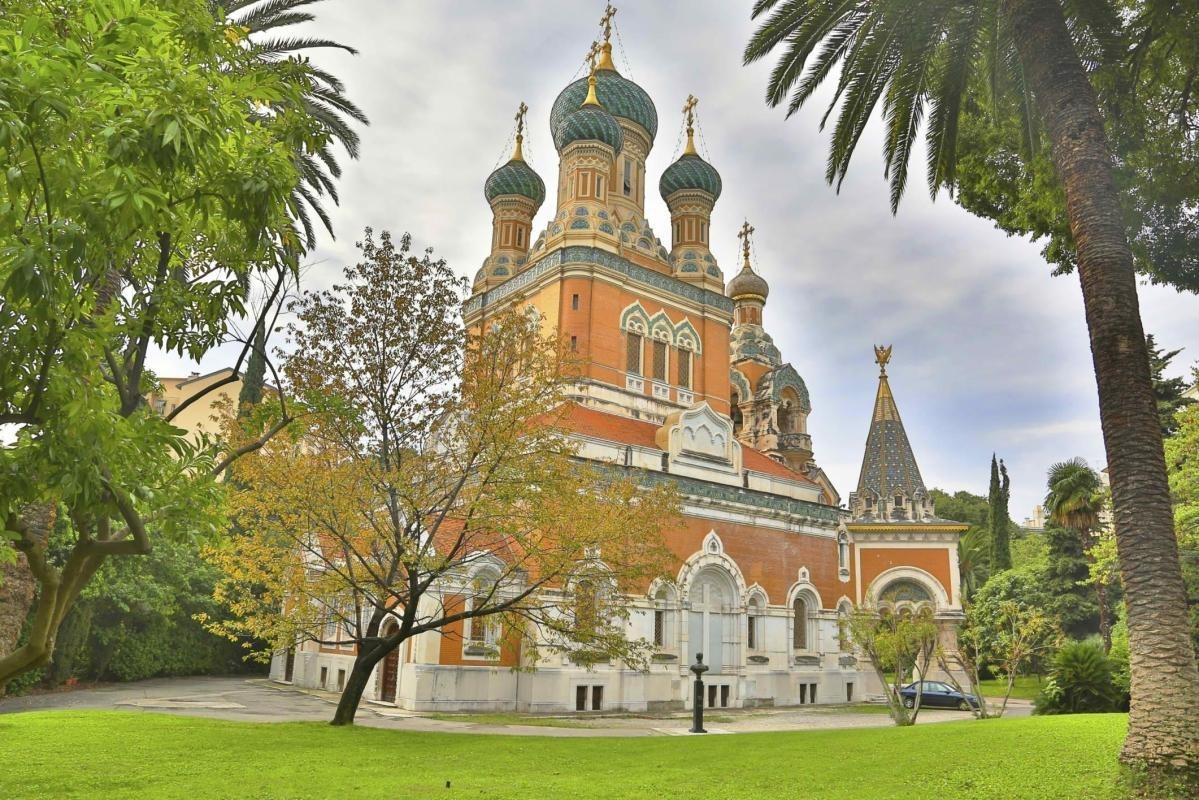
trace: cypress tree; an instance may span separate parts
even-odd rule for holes
[[[253,340],[241,389],[238,400],[238,415],[243,416],[249,412],[249,406],[255,406],[262,401],[265,379],[266,357],[266,334],[265,317],[256,326],[253,336]]]
[[[1012,567],[1010,545],[1010,519],[1008,509],[1008,503],[1010,492],[1010,482],[1005,465],[993,453],[989,494],[989,526],[991,543],[990,564],[992,574]]]

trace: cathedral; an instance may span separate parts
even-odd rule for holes
[[[875,348],[879,382],[857,485],[846,503],[816,461],[807,419],[814,409],[803,377],[783,356],[766,329],[770,285],[751,265],[752,226],[740,227],[740,263],[724,270],[711,249],[710,216],[722,193],[722,176],[695,149],[694,96],[684,105],[687,144],[656,182],[670,213],[669,247],[646,219],[647,159],[658,133],[658,112],[647,92],[619,72],[612,60],[610,7],[602,42],[592,47],[590,74],[565,86],[550,109],[549,124],[559,161],[549,225],[535,232],[532,222],[548,196],[545,181],[522,156],[525,106],[519,110],[513,156],[486,179],[484,193],[493,213],[491,245],[462,313],[471,328],[502,308],[534,308],[583,364],[564,417],[582,458],[627,469],[647,484],[672,481],[683,496],[684,522],[665,536],[675,560],[671,575],[631,597],[630,637],[653,642],[654,656],[647,672],[614,662],[584,667],[563,656],[544,657],[532,672],[516,671],[522,654],[482,647],[462,624],[420,635],[380,664],[365,699],[415,711],[512,710],[532,712],[663,711],[691,706],[689,666],[700,652],[708,666],[705,702],[710,707],[751,707],[850,702],[882,692],[870,665],[858,662],[846,632],[853,607],[931,608],[951,647],[961,607],[956,541],[967,526],[936,517],[888,381],[889,348]],[[272,664],[272,678],[311,687],[339,690],[352,662],[352,651],[309,643]]]

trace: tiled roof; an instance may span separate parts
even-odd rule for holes
[[[684,154],[664,171],[660,179],[660,193],[664,200],[677,191],[684,189],[700,189],[719,199],[722,189],[722,182],[717,170],[697,155],[691,154]]]
[[[917,494],[928,495],[885,373],[880,377],[871,426],[869,431],[858,484],[857,493],[862,496],[866,490],[872,491],[875,497],[887,497],[899,491],[910,498]]]
[[[615,116],[628,119],[641,125],[648,133],[652,142],[657,132],[658,122],[655,106],[649,96],[641,87],[612,70],[602,69],[596,72],[597,82],[596,92],[599,102]],[[588,87],[587,75],[571,83],[557,96],[550,113],[550,132],[555,135],[564,118],[572,111],[580,107],[587,95]]]
[[[508,195],[518,195],[531,199],[538,207],[543,203],[546,193],[545,184],[538,174],[524,161],[514,159],[497,169],[487,178],[484,189],[485,197],[489,202],[497,196]]]
[[[613,116],[603,106],[590,105],[581,107],[564,117],[553,133],[556,148],[560,151],[572,142],[584,140],[601,141],[612,147],[615,152],[619,153],[623,146],[623,132]]]
[[[658,449],[655,436],[660,424],[607,413],[569,402],[563,409],[559,424],[564,428],[577,434],[622,444]],[[742,444],[742,458],[744,468],[761,473],[811,486],[818,486],[812,480],[778,462],[761,452]]]

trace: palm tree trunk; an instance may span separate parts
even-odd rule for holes
[[[1068,216],[1078,255],[1079,273],[1098,388],[1101,421],[1112,488],[1119,562],[1126,592],[1131,655],[1132,701],[1128,732],[1120,760],[1151,773],[1148,777],[1188,779],[1199,773],[1199,673],[1190,636],[1159,425],[1139,309],[1134,270],[1112,173],[1112,162],[1096,97],[1072,41],[1057,0],[1002,0],[1002,10],[1011,27],[1026,79],[1051,140],[1053,161],[1066,194]]]

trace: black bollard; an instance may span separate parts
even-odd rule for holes
[[[703,726],[704,692],[704,684],[701,676],[709,670],[709,666],[704,664],[702,653],[696,653],[696,664],[691,665],[690,670],[695,674],[693,704],[693,724],[689,732],[698,734],[707,733]]]

